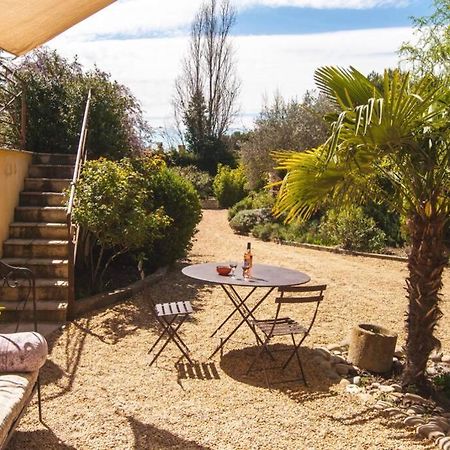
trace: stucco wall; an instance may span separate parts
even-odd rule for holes
[[[9,225],[13,220],[14,210],[18,203],[20,193],[23,188],[24,180],[28,172],[28,168],[31,162],[32,157],[32,153],[21,151],[5,149],[0,149],[0,257],[2,257],[3,247],[3,242],[7,239],[9,231]]]

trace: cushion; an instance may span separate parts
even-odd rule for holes
[[[0,449],[6,440],[9,431],[14,421],[15,421],[28,400],[38,375],[38,371],[28,373],[0,373]]]
[[[21,333],[0,334],[0,372],[33,372],[39,370],[44,364],[46,360],[48,352],[48,347],[45,338],[40,334],[36,332],[19,332]]]

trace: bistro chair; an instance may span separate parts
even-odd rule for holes
[[[291,380],[284,380],[280,382],[300,381],[301,379],[307,387],[307,382],[305,377],[299,352],[300,347],[310,332],[315,322],[320,304],[325,296],[323,294],[326,289],[327,285],[301,286],[279,288],[279,296],[275,300],[277,307],[274,319],[256,320],[251,321],[255,331],[258,329],[263,335],[262,344],[258,340],[259,351],[247,370],[247,374],[251,371],[255,363],[261,356],[264,351],[271,356],[271,352],[269,348],[269,344],[273,337],[290,335],[292,339],[293,349],[289,356],[281,367],[271,367],[271,369],[285,369],[295,356],[301,373],[301,377]],[[309,323],[303,325],[289,317],[280,317],[282,305],[289,304],[310,304],[312,303],[316,304]],[[263,362],[263,368],[268,388],[270,386],[267,374],[267,369]],[[301,335],[297,343],[294,335]]]
[[[181,326],[193,311],[192,304],[188,301],[184,301],[165,303],[154,303],[151,299],[152,307],[152,313],[162,328],[162,332],[156,341],[152,346],[148,352],[150,354],[165,337],[165,341],[159,350],[154,356],[150,363],[150,367],[154,363],[166,347],[170,341],[173,341],[179,349],[184,357],[192,364],[193,363],[189,355],[189,349],[180,336],[178,332]]]

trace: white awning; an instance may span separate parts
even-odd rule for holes
[[[22,55],[46,42],[81,21],[114,2],[116,0],[0,0],[0,48],[17,56]]]

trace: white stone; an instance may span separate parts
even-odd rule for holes
[[[344,378],[342,378],[339,384],[342,386],[346,387],[347,386],[351,383],[350,382],[348,379]]]
[[[405,399],[411,401],[415,403],[426,404],[427,402],[425,399],[418,395],[410,393],[406,393],[404,397]]]
[[[395,383],[390,386],[394,389],[395,392],[401,392],[402,390],[402,388],[400,384]]]
[[[424,437],[428,437],[429,433],[434,432],[439,432],[443,433],[442,429],[437,425],[435,424],[424,424],[416,427],[416,433]]]
[[[346,359],[341,356],[337,355],[333,355],[331,358],[331,362],[337,364],[347,364],[347,363]]]
[[[413,426],[422,425],[426,422],[425,421],[422,417],[418,416],[407,416],[403,421],[403,423],[407,426]]]
[[[432,440],[436,440],[438,438],[443,437],[446,435],[442,432],[436,431],[432,431],[428,433],[428,439]]]
[[[441,437],[436,440],[436,444],[438,445],[441,450],[449,450],[450,448],[450,437]]]
[[[379,388],[380,391],[384,393],[390,393],[395,391],[393,387],[391,386],[384,385],[380,385]]]
[[[354,384],[350,384],[346,386],[346,391],[347,393],[356,394],[360,392],[362,390],[359,387]]]
[[[330,351],[326,348],[322,347],[318,347],[314,349],[314,352],[318,355],[328,360],[330,359],[331,355]]]
[[[441,428],[443,432],[445,432],[449,431],[450,427],[448,420],[444,419],[446,418],[434,416],[429,421],[430,424],[436,424]]]
[[[360,385],[361,381],[361,377],[359,376],[355,376],[354,378],[353,376],[352,383],[358,386]]]
[[[377,409],[384,410],[392,407],[392,405],[388,402],[380,400],[375,404],[375,408]]]
[[[339,344],[331,344],[327,346],[328,350],[331,351],[340,351],[342,348],[343,347]]]

